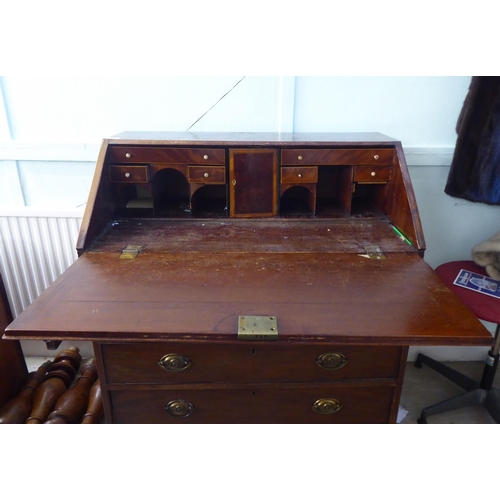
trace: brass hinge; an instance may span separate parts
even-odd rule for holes
[[[127,247],[123,249],[121,254],[119,258],[122,259],[134,259],[141,252],[143,248],[142,246],[134,245],[128,245]]]
[[[238,340],[276,340],[278,337],[278,329],[276,316],[239,316],[238,321]]]
[[[379,246],[373,245],[365,245],[364,249],[366,253],[364,254],[358,254],[359,256],[371,259],[374,259],[381,260],[386,258]]]

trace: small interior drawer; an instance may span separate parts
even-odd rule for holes
[[[394,150],[390,148],[386,149],[350,149],[336,148],[334,149],[283,149],[281,153],[281,164],[284,165],[392,165],[394,153]]]
[[[117,165],[110,165],[109,168],[109,177],[111,182],[128,183],[146,183],[149,181],[148,166]]]
[[[354,169],[354,181],[361,183],[382,183],[389,182],[391,179],[392,168],[388,167],[378,167],[356,166]]]
[[[112,162],[142,163],[140,162],[155,163],[186,164],[213,165],[225,165],[225,149],[201,148],[192,148],[136,147],[112,146],[109,150],[109,160]]]
[[[291,381],[328,381],[332,380],[380,378],[393,379],[398,377],[401,354],[401,348],[392,346],[346,346],[323,343],[305,344],[301,343],[236,341],[216,343],[186,342],[101,344],[101,352],[106,370],[106,380],[108,384],[134,383],[159,384],[198,383],[204,382]],[[163,361],[167,364],[179,369],[169,370],[159,364]]]
[[[318,168],[315,166],[311,166],[307,167],[281,167],[281,184],[293,184],[314,183],[318,183]]]
[[[218,167],[188,166],[188,178],[190,183],[217,184],[225,184],[226,180],[226,176],[225,167]]]

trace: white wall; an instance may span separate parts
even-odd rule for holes
[[[10,132],[13,140],[24,142],[99,142],[102,138],[127,130],[186,130],[236,84],[236,88],[225,97],[203,118],[191,130],[195,131],[240,130],[264,131],[277,129],[276,105],[279,95],[279,77],[251,77],[245,78],[241,77],[68,77],[47,78],[3,77],[3,93],[8,112]]]
[[[351,132],[378,131],[402,141],[404,146],[421,148],[440,147],[453,148],[456,139],[455,124],[470,82],[470,77],[382,77],[299,77],[296,82],[294,128],[296,132],[310,132],[314,131],[333,132]]]
[[[456,139],[455,124],[470,82],[470,77],[231,77],[1,77],[0,85],[0,210],[25,205],[36,208],[83,209],[90,186],[93,168],[101,139],[125,130],[188,130],[195,131],[380,132],[402,141],[414,186],[427,244],[426,260],[433,267],[448,260],[469,258],[472,246],[500,230],[500,209],[449,197],[443,192]],[[448,359],[483,359],[484,348],[433,349],[427,352]]]

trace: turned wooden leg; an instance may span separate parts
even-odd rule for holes
[[[34,394],[37,389],[44,380],[48,369],[52,365],[52,361],[46,361],[35,371],[30,373],[28,376],[25,384],[18,395],[3,406],[0,410],[0,423],[24,423],[26,419],[30,414],[32,407]]]
[[[82,374],[73,386],[62,395],[57,401],[53,412],[48,417],[45,424],[73,424],[81,422],[83,416],[88,404],[90,391],[93,384],[97,377],[97,371],[95,358],[82,367]]]
[[[36,391],[33,400],[33,407],[30,415],[26,421],[27,424],[39,424],[44,423],[48,416],[54,409],[56,403],[72,383],[81,363],[81,356],[77,347],[72,347],[67,350],[64,350],[57,354],[52,365],[47,374],[45,380]]]
[[[97,380],[92,387],[89,398],[89,404],[85,414],[81,423],[84,424],[97,424],[103,413],[103,404],[101,388],[99,379]]]

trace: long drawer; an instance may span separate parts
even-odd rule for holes
[[[283,149],[281,152],[281,164],[284,165],[392,165],[394,154],[394,149],[345,149],[339,148],[337,149]]]
[[[114,423],[151,423],[155,424],[170,423],[270,423],[310,424],[357,423],[388,423],[394,401],[394,387],[380,385],[360,386],[319,383],[303,385],[297,384],[259,384],[235,387],[212,385],[180,387],[164,390],[136,390],[110,391]]]
[[[106,380],[108,384],[162,384],[230,382],[329,381],[334,380],[380,378],[393,379],[397,378],[402,351],[400,347],[386,346],[344,346],[326,343],[247,342],[237,341],[216,343],[190,342],[102,344],[101,352],[106,372]]]
[[[155,162],[160,163],[182,164],[217,165],[225,165],[225,149],[201,148],[168,148],[112,146],[108,152],[108,161],[119,163],[151,163]]]

